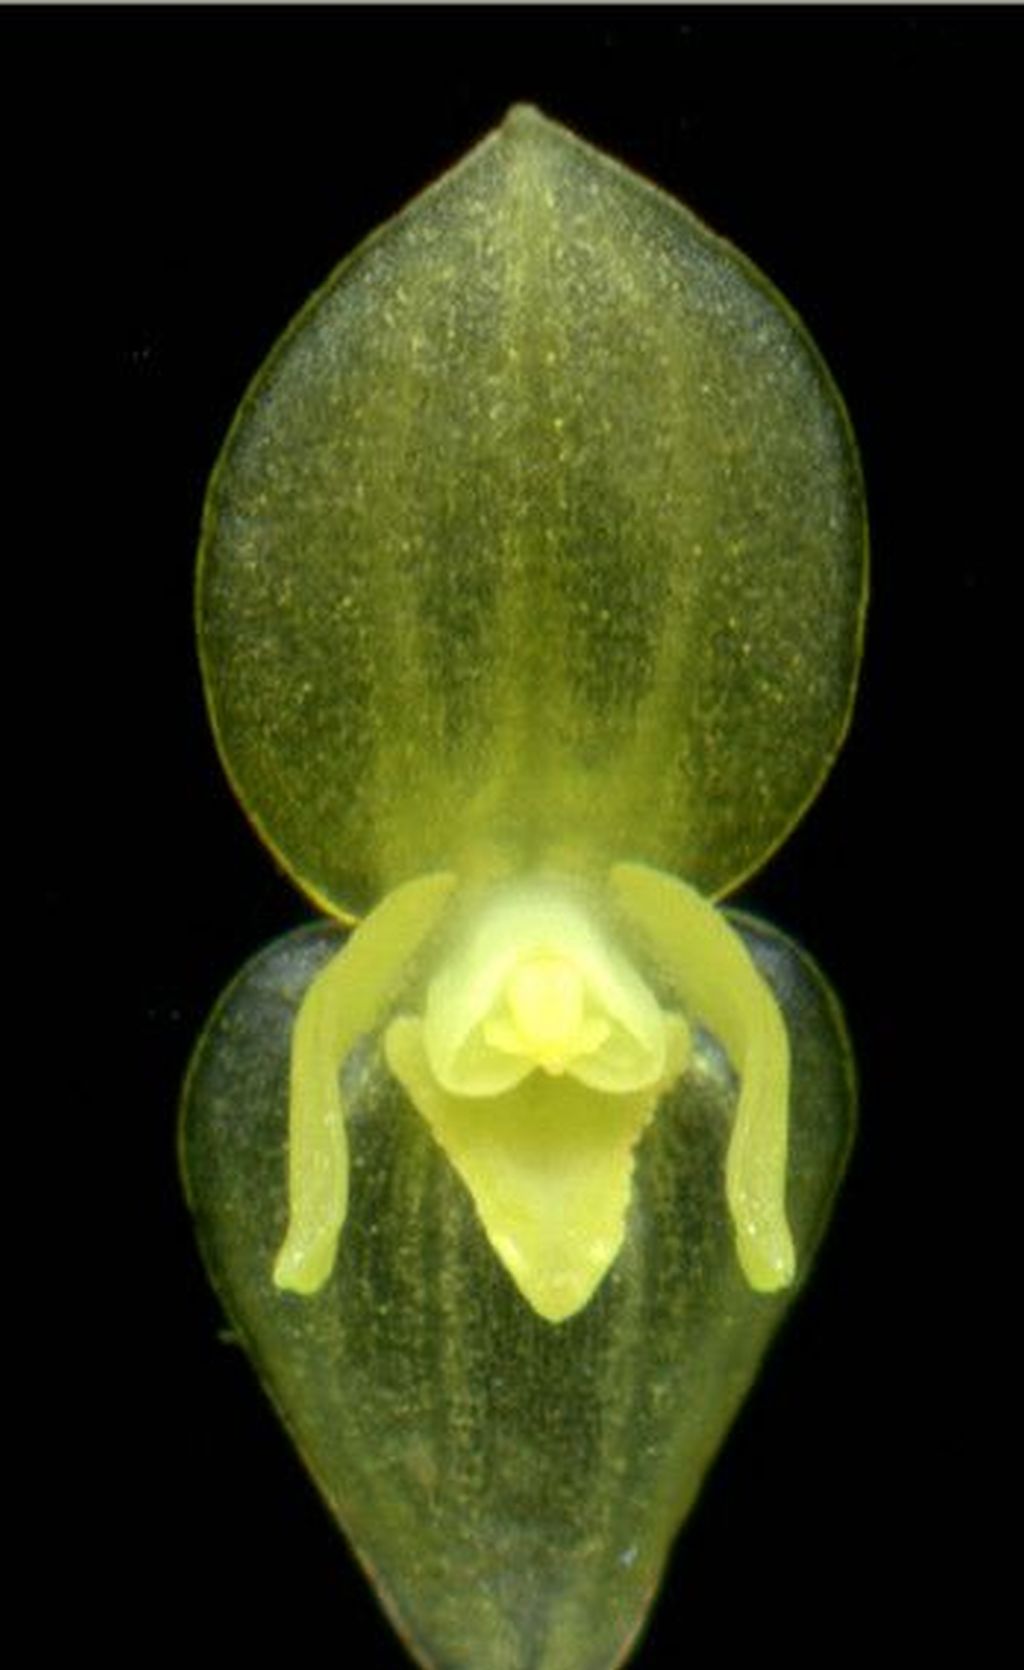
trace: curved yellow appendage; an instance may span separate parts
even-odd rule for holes
[[[775,999],[739,937],[712,904],[684,882],[639,864],[619,864],[611,870],[611,887],[627,919],[640,929],[691,1016],[701,1021],[724,1048],[741,1082],[726,1166],[726,1195],[735,1230],[737,1255],[747,1280],[756,1291],[773,1292],[790,1284],[795,1272],[795,1253],[785,1209],[786,1164],[789,1109],[789,1045],[785,1024]]]
[[[277,1287],[305,1295],[316,1292],[330,1275],[348,1203],[348,1150],[339,1074],[345,1059],[358,1039],[379,1027],[385,1007],[400,989],[403,970],[437,922],[454,886],[455,877],[445,873],[420,877],[397,888],[355,930],[342,949],[310,984],[297,1015],[292,1037],[288,1167],[289,1221],[286,1237],[274,1265],[273,1278]]]
[[[636,1145],[664,1090],[684,1070],[689,1051],[689,1032],[679,1016],[664,1017],[663,1078],[643,1089],[625,1093],[599,1092],[570,1075],[537,1070],[505,1093],[487,1098],[453,1094],[439,1083],[428,1056],[425,1022],[404,1015],[391,1023],[384,1042],[387,1061],[468,1189],[490,1245],[529,1304],[543,1319],[556,1324],[576,1314],[588,1301],[620,1252],[624,1236]]]

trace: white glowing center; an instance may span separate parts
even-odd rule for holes
[[[591,917],[582,903],[548,882],[504,888],[483,908],[443,959],[428,987],[422,1030],[426,1058],[439,1085],[449,1094],[472,1097],[503,1096],[538,1070],[552,1077],[567,1075],[594,1089],[613,1094],[633,1093],[659,1084],[666,1070],[666,1014],[623,950]]]
[[[572,961],[555,953],[537,954],[517,964],[509,974],[503,990],[504,1006],[486,1020],[483,1033],[488,1044],[501,1052],[530,1061],[552,1075],[562,1074],[572,1062],[597,1050],[608,1037],[611,1029],[606,1018],[586,1012],[586,987],[580,971]]]

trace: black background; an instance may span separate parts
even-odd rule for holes
[[[1009,500],[1017,316],[1012,224],[1019,216],[1019,17],[998,11],[585,9],[52,11],[1,16],[8,278],[26,291],[8,310],[6,358],[14,431],[7,574],[29,576],[31,604],[9,614],[13,761],[28,735],[24,798],[33,815],[15,887],[31,899],[43,960],[30,985],[39,1189],[9,1187],[28,1211],[15,1274],[53,1349],[22,1382],[44,1431],[33,1447],[34,1549],[68,1602],[40,1626],[137,1663],[139,1632],[168,1652],[233,1650],[239,1658],[327,1650],[339,1665],[405,1663],[236,1349],[223,1343],[179,1195],[174,1156],[175,1098],[190,1048],[210,1003],[247,956],[309,913],[254,839],[220,775],[206,725],[191,640],[191,570],[204,482],[242,389],[283,326],[343,253],[491,128],[511,102],[526,98],[682,197],[761,265],[805,318],[847,399],[863,450],[873,528],[873,610],[856,725],[829,784],[801,827],[742,898],[811,948],[844,996],[862,1067],[862,1139],[819,1271],[774,1352],[678,1549],[637,1670],[708,1658],[731,1666],[774,1648],[794,1670],[833,1650],[919,1652],[961,1637],[978,1659],[1000,1583],[991,1504],[1000,1494],[1005,1343],[1020,1305],[989,1297],[1001,1264],[995,1185],[1016,1110],[1012,1079],[981,1085],[999,903],[997,784],[1014,766],[994,679],[996,622],[1013,614],[1020,531]]]

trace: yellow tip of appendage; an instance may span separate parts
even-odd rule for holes
[[[278,1289],[307,1297],[317,1293],[330,1276],[336,1254],[336,1233],[332,1232],[321,1245],[313,1248],[297,1245],[290,1235],[280,1250],[273,1266],[273,1282]]]
[[[792,1237],[786,1224],[776,1222],[770,1225],[759,1227],[749,1223],[742,1234],[737,1234],[737,1256],[745,1277],[752,1289],[765,1294],[780,1291],[793,1283],[796,1272],[796,1257]]]

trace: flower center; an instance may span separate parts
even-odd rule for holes
[[[528,1060],[553,1075],[560,1075],[574,1061],[597,1050],[610,1034],[610,1024],[602,1017],[586,1013],[585,985],[579,969],[571,960],[553,953],[540,953],[518,963],[509,974],[503,990],[504,1006],[484,1023],[484,1035],[488,1044],[503,1053]]]

